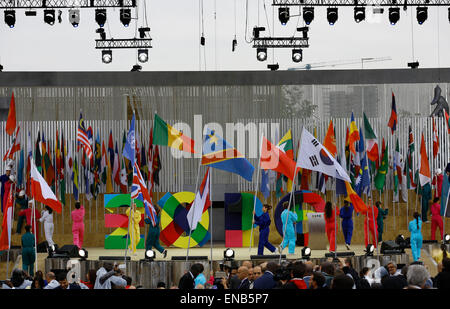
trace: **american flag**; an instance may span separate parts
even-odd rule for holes
[[[90,144],[89,141],[87,133],[82,116],[81,111],[80,113],[80,118],[77,133],[77,142],[82,145],[83,148],[86,154],[91,161],[93,158],[93,152]]]
[[[140,170],[136,162],[135,162],[133,170],[133,181],[131,189],[131,198],[140,200],[144,203],[145,209],[146,214],[151,221],[153,226],[157,225],[156,224],[156,212],[151,202],[151,199],[146,187],[145,182],[140,172]]]

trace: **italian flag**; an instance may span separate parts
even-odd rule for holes
[[[364,132],[366,139],[368,160],[375,162],[378,162],[379,158],[379,153],[377,137],[376,133],[373,130],[365,113],[364,114]]]
[[[156,145],[168,146],[173,148],[192,153],[195,153],[194,148],[194,141],[179,131],[169,125],[156,114],[155,114],[153,130],[153,144]]]
[[[58,213],[61,213],[62,205],[60,201],[58,201],[55,195],[50,188],[47,183],[42,176],[38,171],[34,163],[34,161],[31,157],[31,191],[32,195],[35,200],[44,204],[50,207]]]

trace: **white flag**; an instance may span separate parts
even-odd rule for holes
[[[297,167],[305,168],[310,170],[317,171],[335,178],[350,182],[352,181],[346,172],[342,167],[323,145],[309,132],[304,127],[303,129],[301,139],[300,148],[297,159]]]
[[[210,193],[210,178],[209,167],[200,187],[196,194],[195,199],[187,215],[187,219],[191,230],[195,230],[199,221],[200,221],[205,208],[208,208],[210,204],[209,191]]]

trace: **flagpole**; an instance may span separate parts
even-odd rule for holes
[[[450,192],[450,187],[449,185],[447,196],[445,207],[443,219],[443,233],[445,236],[445,226],[447,210],[449,200]],[[442,239],[442,242],[445,243],[445,241],[446,240]],[[444,176],[447,177],[447,175]]]
[[[335,228],[335,259],[337,259],[337,207],[338,207],[337,203],[337,199],[336,184],[337,186],[336,178],[334,178],[334,189],[335,210],[335,218],[334,222]]]
[[[32,212],[32,216],[34,224],[35,236],[34,234],[35,246],[35,274],[37,271],[37,228],[36,224],[35,207],[35,202],[33,198]]]
[[[195,201],[195,197],[197,193],[198,187],[199,178],[200,174],[201,162],[201,157],[199,160],[197,175],[196,184],[194,194],[194,199],[193,203]],[[192,232],[191,228],[189,226],[189,233],[188,246],[187,250],[186,261],[188,261],[190,245],[191,238]],[[191,222],[192,225],[194,215],[194,211],[192,211]],[[211,208],[211,212],[212,214],[212,210]],[[203,149],[202,151],[203,154]],[[211,183],[211,178],[210,181]],[[201,147],[203,148],[203,146]],[[210,197],[211,199],[211,196]],[[192,208],[192,205],[191,206]],[[212,205],[211,206],[212,208]]]
[[[213,268],[213,210],[212,193],[211,188],[212,190],[212,184],[211,186],[212,178],[212,169],[210,169],[210,173],[209,175],[210,179],[209,184],[209,188],[210,206],[211,211],[210,220],[211,224],[210,241],[210,264],[211,262],[210,268],[210,272]]]
[[[258,161],[258,167],[256,175],[256,184],[254,198],[254,203],[252,215],[251,227],[251,231],[249,248],[249,252],[251,252],[252,246],[253,237],[254,221],[255,212],[257,196],[259,183],[259,175],[261,167],[261,165]],[[261,158],[262,146],[263,134],[261,134],[260,141],[259,161],[260,161]]]

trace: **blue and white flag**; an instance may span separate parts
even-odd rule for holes
[[[270,195],[269,180],[269,171],[267,171],[263,169],[261,169],[261,176],[262,174],[261,181],[261,185],[260,190],[266,200],[269,196]]]
[[[132,117],[130,128],[127,137],[125,145],[123,151],[123,156],[129,160],[131,161],[131,166],[134,166],[135,158],[135,116],[133,113],[133,119]]]

